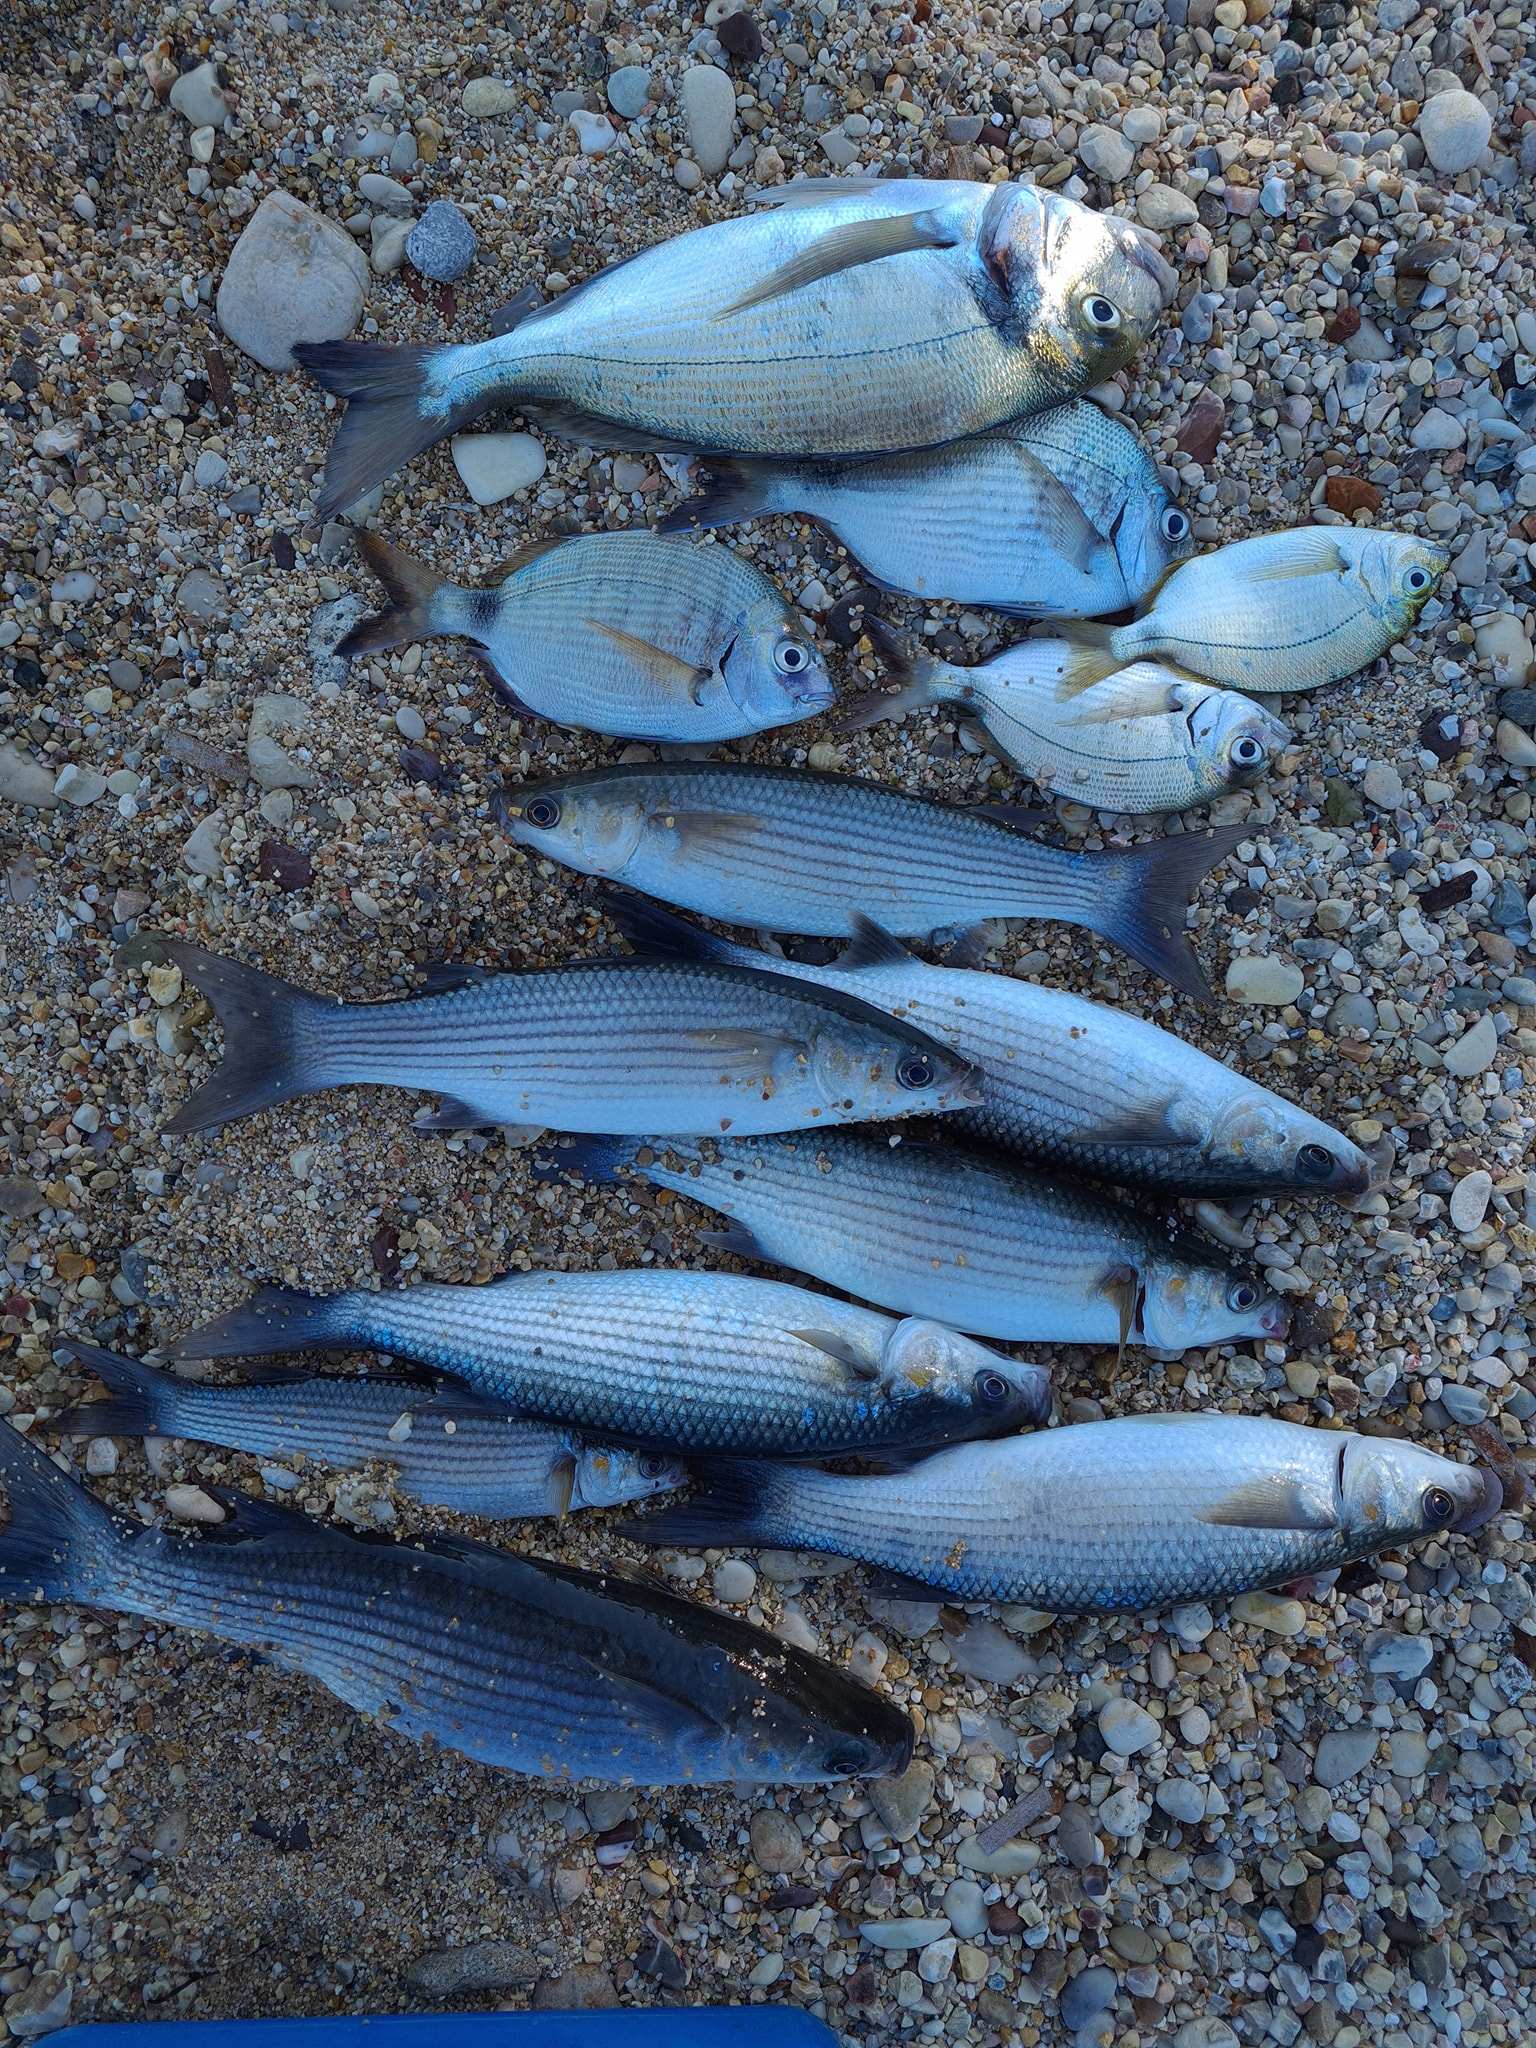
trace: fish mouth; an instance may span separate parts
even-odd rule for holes
[[[1148,230],[1133,222],[1117,218],[1112,224],[1118,231],[1116,238],[1119,247],[1126,260],[1152,282],[1159,295],[1160,306],[1167,307],[1172,301],[1178,289],[1178,272],[1162,254],[1159,239]]]
[[[1266,1304],[1258,1318],[1262,1335],[1268,1339],[1280,1340],[1286,1337],[1290,1329],[1291,1313],[1289,1306],[1282,1301],[1276,1300]]]
[[[1450,1527],[1457,1533],[1470,1533],[1484,1526],[1503,1507],[1504,1487],[1498,1475],[1489,1466],[1479,1465],[1470,1469],[1479,1481],[1478,1496],[1466,1506]]]

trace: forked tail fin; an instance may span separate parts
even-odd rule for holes
[[[657,532],[675,533],[717,528],[754,519],[775,509],[772,466],[711,457],[694,475],[699,488],[697,494],[666,514],[657,524]]]
[[[114,1516],[9,1422],[0,1419],[0,1484],[6,1495],[9,1519],[0,1530],[0,1605],[40,1598],[52,1600],[94,1599],[99,1566],[120,1540]]]
[[[391,601],[385,610],[361,622],[340,641],[335,652],[345,660],[426,637],[441,629],[434,623],[434,599],[453,586],[428,565],[369,530],[363,529],[355,535],[359,552]]]
[[[263,1285],[243,1303],[178,1338],[170,1348],[170,1356],[178,1361],[281,1354],[345,1346],[355,1341],[364,1341],[356,1291],[318,1297],[283,1286]]]
[[[225,1033],[225,1051],[220,1065],[165,1126],[170,1133],[185,1133],[225,1124],[328,1084],[319,1054],[325,1014],[342,1006],[338,1002],[303,991],[276,976],[188,942],[157,938],[154,944],[210,1002]]]
[[[1073,921],[1099,933],[1183,992],[1204,1003],[1213,1000],[1210,984],[1186,936],[1185,921],[1192,893],[1203,876],[1226,857],[1251,828],[1241,826],[1212,831],[1186,832],[1120,851],[1083,855],[1085,888],[1083,908]]]
[[[323,388],[349,401],[328,453],[324,482],[316,500],[315,517],[322,520],[336,516],[436,441],[463,428],[498,402],[483,391],[456,406],[439,394],[433,385],[446,367],[444,357],[465,357],[469,351],[461,345],[383,345],[345,341],[298,343],[292,351],[296,360]]]

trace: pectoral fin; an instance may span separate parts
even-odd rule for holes
[[[1247,1479],[1196,1518],[1210,1525],[1274,1530],[1325,1531],[1336,1527],[1336,1516],[1289,1476],[1278,1474]]]
[[[692,853],[707,853],[711,850],[754,845],[760,837],[764,821],[755,814],[667,809],[649,814],[646,821],[649,826],[662,828],[675,834],[680,848]]]
[[[451,1096],[445,1096],[436,1109],[419,1111],[412,1122],[417,1130],[446,1130],[489,1129],[495,1126],[497,1119],[493,1116]]]
[[[865,1358],[846,1340],[836,1333],[823,1330],[802,1328],[791,1330],[788,1334],[847,1367],[856,1379],[863,1381],[874,1381],[879,1379],[879,1368]]]
[[[1121,1263],[1110,1268],[1100,1283],[1100,1290],[1116,1309],[1119,1324],[1117,1365],[1122,1362],[1129,1338],[1135,1323],[1140,1294],[1139,1279],[1136,1270],[1128,1264]]]
[[[930,210],[911,214],[881,216],[849,222],[829,230],[747,293],[724,308],[715,318],[723,320],[845,270],[895,254],[953,246],[959,240],[958,231]]]
[[[1022,489],[1035,495],[1039,523],[1056,553],[1080,573],[1087,574],[1097,551],[1107,538],[1095,527],[1070,490],[1046,464],[1017,442],[1012,450],[1019,469]]]
[[[700,702],[700,691],[713,671],[695,665],[663,648],[610,624],[588,617],[582,623],[607,639],[664,689],[672,690],[696,703]]]
[[[1075,1133],[1076,1142],[1083,1144],[1170,1147],[1189,1148],[1201,1143],[1197,1136],[1177,1130],[1170,1121],[1175,1102],[1171,1099],[1128,1111],[1103,1123]]]
[[[1334,541],[1319,538],[1301,546],[1290,558],[1251,572],[1251,581],[1262,582],[1290,580],[1319,575],[1347,573],[1349,566]]]
[[[804,1041],[745,1029],[716,1029],[700,1028],[686,1034],[689,1040],[717,1056],[722,1072],[739,1076],[766,1074],[782,1059],[809,1058],[810,1048]]]
[[[695,1233],[701,1243],[746,1259],[769,1264],[781,1264],[779,1260],[765,1250],[751,1230],[739,1223],[733,1222],[724,1230],[702,1229]]]
[[[566,1454],[559,1459],[551,1469],[550,1478],[557,1519],[563,1521],[571,1510],[578,1470],[578,1461],[574,1455]]]

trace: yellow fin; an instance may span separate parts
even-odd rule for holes
[[[698,703],[700,689],[711,673],[658,646],[622,629],[592,618],[586,618],[581,622],[608,639],[664,687],[677,690]]]
[[[1122,1263],[1110,1268],[1101,1282],[1099,1291],[1104,1294],[1117,1311],[1119,1324],[1117,1365],[1122,1363],[1135,1320],[1140,1291],[1138,1274],[1132,1266]]]
[[[1348,573],[1349,565],[1334,542],[1325,539],[1305,542],[1293,557],[1250,572],[1250,580],[1254,582],[1293,580],[1319,575]]]
[[[714,318],[723,320],[852,267],[900,253],[952,246],[958,238],[955,229],[941,224],[932,211],[882,216],[849,222],[828,231],[744,295],[723,308]]]
[[[575,1455],[567,1454],[557,1461],[550,1474],[555,1494],[557,1519],[563,1521],[571,1510],[578,1468]]]
[[[1124,664],[1111,648],[1112,629],[1075,621],[1070,629],[1062,634],[1061,642],[1063,653],[1054,691],[1056,701],[1067,701],[1104,680]]]

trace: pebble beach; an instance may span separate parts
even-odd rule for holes
[[[1218,995],[1203,1009],[1078,931],[1010,925],[986,964],[1143,1014],[1333,1123],[1370,1153],[1378,1180],[1350,1209],[1253,1200],[1195,1212],[1293,1305],[1289,1341],[1182,1354],[1044,1347],[1064,1421],[1188,1407],[1396,1434],[1503,1471],[1506,1506],[1476,1538],[1436,1537],[1311,1586],[1094,1622],[882,1597],[840,1560],[768,1552],[642,1553],[602,1513],[468,1531],[535,1554],[649,1570],[874,1680],[914,1718],[918,1750],[898,1781],[696,1794],[551,1788],[412,1746],[300,1679],[201,1636],[66,1608],[0,1607],[0,2043],[91,2020],[752,2001],[809,2008],[848,2046],[1492,2048],[1536,2032],[1536,1554],[1520,1482],[1536,1447],[1536,870],[1536,27],[1525,9],[1381,0],[1141,0],[622,6],[615,0],[306,0],[174,6],[0,0],[0,528],[0,1413],[41,1440],[93,1383],[55,1351],[67,1335],[146,1355],[268,1279],[320,1291],[546,1267],[733,1264],[699,1242],[717,1216],[664,1190],[538,1179],[525,1144],[412,1129],[419,1099],[386,1090],[323,1094],[190,1139],[161,1135],[221,1043],[202,1000],[129,942],[163,929],[349,999],[403,994],[436,961],[532,968],[621,948],[598,887],[511,844],[491,815],[502,782],[647,754],[510,712],[462,644],[435,640],[343,663],[334,647],[380,601],[343,524],[310,509],[338,410],[282,356],[307,308],[340,308],[358,339],[479,339],[521,291],[552,298],[652,242],[742,210],[752,189],[830,173],[1036,180],[1156,231],[1179,286],[1159,333],[1097,400],[1138,426],[1206,547],[1306,521],[1392,526],[1439,543],[1452,565],[1414,633],[1357,678],[1277,705],[1293,738],[1263,781],[1207,814],[1246,833],[1202,887],[1190,931]],[[506,417],[417,459],[351,514],[471,585],[535,535],[648,525],[679,500],[671,459],[572,446]],[[139,1519],[218,1520],[209,1486],[235,1487],[399,1537],[453,1522],[392,1494],[386,1476],[281,1467],[187,1443],[73,1442],[91,1489]],[[781,517],[727,535],[798,603],[845,692],[878,679],[864,609],[963,662],[1006,641],[996,618],[877,595],[824,531]],[[956,802],[1034,799],[967,726],[928,711],[848,738],[801,724],[724,753],[856,772]],[[1062,843],[1119,846],[1171,828],[1050,801]]]

